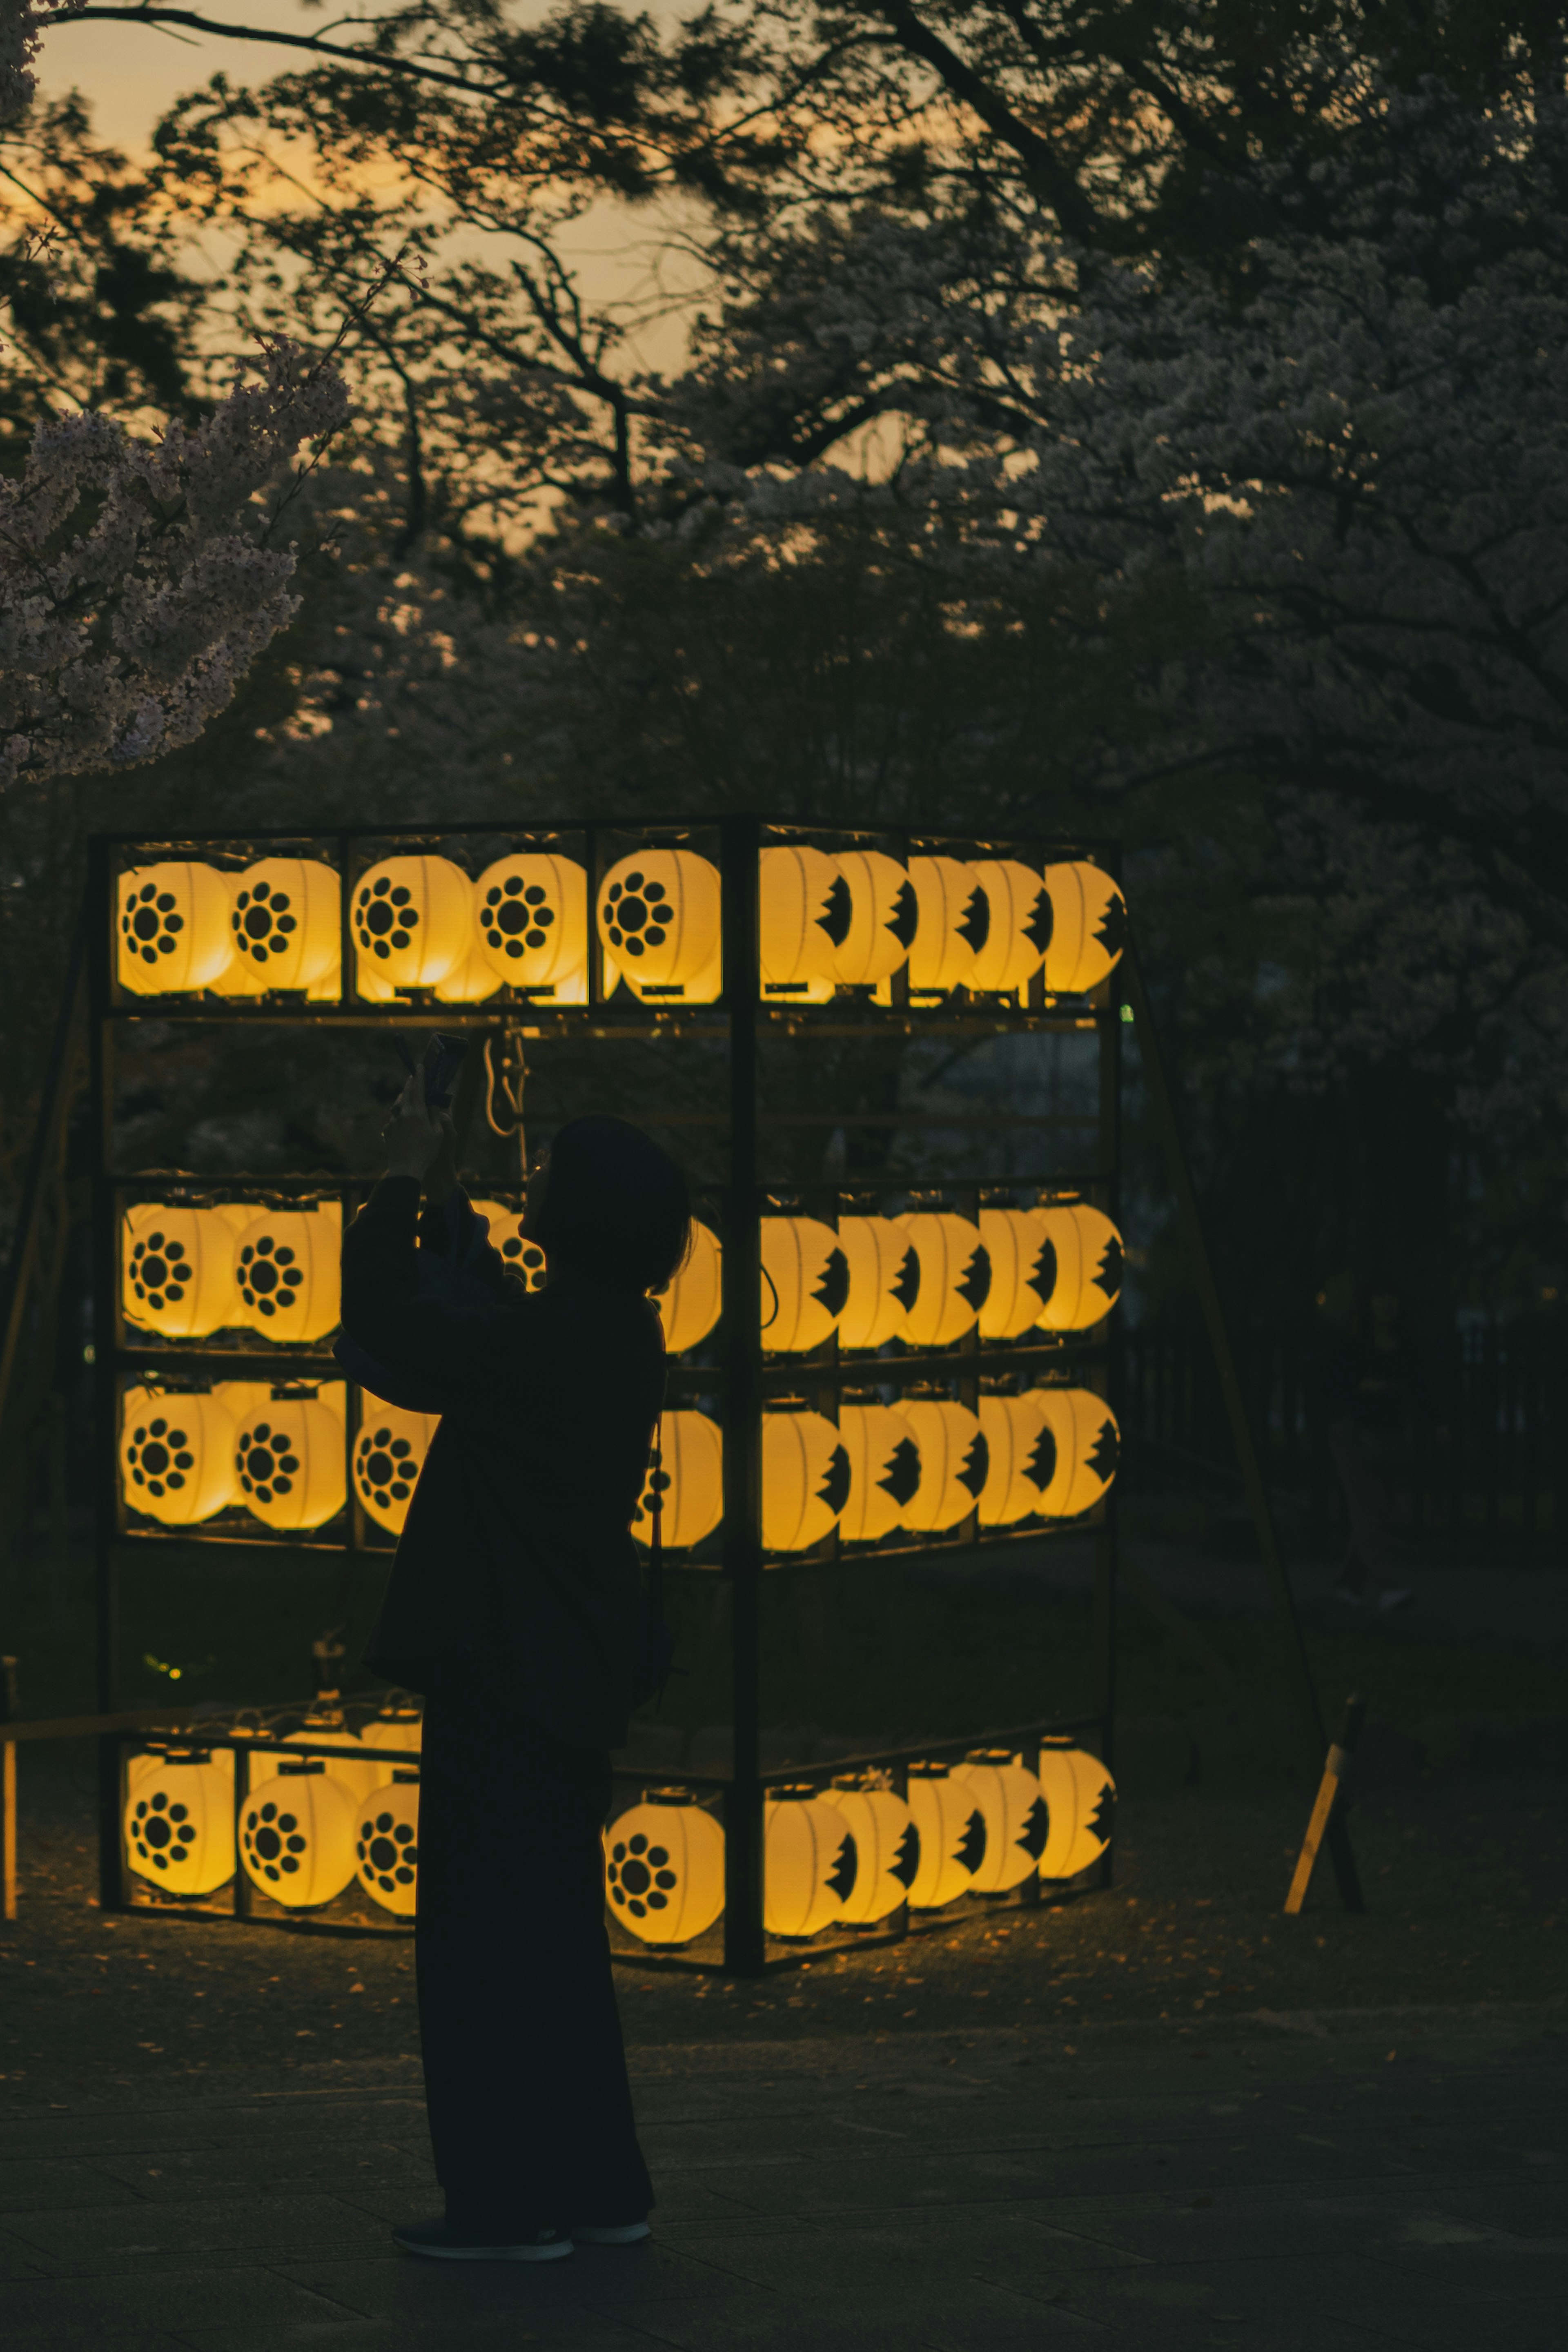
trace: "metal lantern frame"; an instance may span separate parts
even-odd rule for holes
[[[805,1356],[769,1356],[759,1326],[762,1217],[803,1213],[832,1224],[880,1194],[931,1193],[974,1220],[983,1204],[1030,1190],[1089,1201],[1120,1221],[1122,967],[1084,997],[1048,998],[1042,976],[1008,996],[954,990],[938,1005],[910,1003],[907,969],[895,973],[880,1004],[868,989],[843,989],[823,1004],[763,998],[759,953],[759,852],[772,845],[1015,860],[1032,868],[1080,859],[1119,875],[1115,846],[1097,840],[977,839],[883,828],[828,827],[729,815],[687,819],[483,823],[436,826],[96,835],[91,843],[88,903],[88,1002],[94,1130],[93,1243],[97,1660],[100,1712],[119,1710],[121,1554],[147,1542],[273,1544],[384,1566],[394,1546],[365,1517],[352,1477],[362,1400],[348,1383],[342,1520],[303,1535],[240,1525],[139,1526],[127,1514],[120,1469],[120,1404],[124,1388],[147,1376],[199,1385],[249,1377],[275,1387],[343,1381],[327,1340],[306,1346],[160,1340],[124,1321],[120,1270],[121,1218],[132,1201],[254,1198],[260,1206],[338,1200],[346,1229],[378,1176],[123,1171],[115,1164],[113,1110],[120,1043],[137,1024],[330,1030],[443,1029],[478,1038],[573,1040],[582,1045],[695,1037],[726,1050],[727,1182],[700,1192],[702,1213],[716,1201],[726,1303],[701,1364],[671,1360],[668,1404],[718,1396],[723,1440],[723,1523],[702,1558],[665,1557],[668,1574],[723,1578],[731,1590],[732,1766],[725,1772],[617,1769],[618,1786],[679,1786],[721,1811],[725,1834],[725,1906],[720,1927],[692,1948],[662,1952],[616,1932],[616,1953],[641,1965],[756,1972],[827,1948],[889,1940],[963,1910],[1039,1901],[1038,1874],[1005,1896],[971,1896],[911,1921],[907,1908],[869,1929],[826,1929],[803,1948],[763,1931],[764,1808],[770,1790],[825,1785],[858,1771],[905,1795],[910,1766],[1005,1748],[1037,1768],[1041,1741],[1074,1740],[1113,1767],[1116,1654],[1117,1506],[1115,1482],[1088,1515],[982,1528],[976,1511],[942,1534],[843,1547],[836,1531],[807,1551],[769,1558],[761,1533],[763,1411],[784,1397],[835,1417],[847,1390],[937,1387],[975,1410],[983,1380],[1063,1376],[1117,1404],[1114,1318],[1087,1332],[984,1341],[973,1326],[950,1347],[924,1350],[896,1342],[870,1356],[839,1352],[836,1335]],[[761,1610],[764,1579],[846,1561],[1033,1541],[1094,1532],[1092,1686],[1082,1712],[776,1769],[763,1764]],[[357,998],[351,899],[359,876],[387,854],[457,854],[481,841],[491,856],[545,849],[578,858],[589,876],[586,1003],[559,1005],[507,985],[481,1003],[445,1003],[428,988],[379,1004]],[[127,866],[181,857],[240,865],[282,853],[321,859],[336,867],[341,889],[341,999],[135,995],[116,980],[116,882]],[[973,1038],[1065,1033],[1095,1037],[1099,1098],[1092,1113],[986,1113],[973,1119],[837,1109],[778,1112],[759,1098],[760,1055],[768,1038]],[[605,972],[595,914],[601,876],[632,849],[695,848],[721,870],[723,992],[709,1004],[639,1002]],[[763,1139],[780,1126],[1075,1129],[1086,1146],[1080,1166],[980,1182],[779,1182],[770,1176]],[[100,1738],[100,1901],[110,1910],[132,1903],[121,1829],[126,1750],[149,1735],[119,1730]],[[170,1714],[178,1745],[234,1749],[237,1817],[259,1756],[282,1751],[293,1761],[353,1753],[328,1735],[287,1743]],[[251,1888],[237,1861],[232,1915],[252,1916]],[[418,1763],[415,1753],[383,1748],[388,1770]],[[1109,1848],[1091,1876],[1110,1881]]]

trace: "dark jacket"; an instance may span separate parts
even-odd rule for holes
[[[629,1532],[662,1400],[664,1357],[658,1316],[646,1297],[566,1276],[531,1295],[506,1273],[498,1253],[485,1249],[475,1269],[490,1297],[453,1301],[418,1294],[419,1185],[414,1178],[384,1179],[343,1239],[342,1325],[349,1335],[392,1372],[425,1387],[442,1415],[414,1495],[365,1661],[374,1672],[414,1690],[429,1691],[437,1678],[505,1683],[520,1713],[575,1747],[610,1747],[622,1741],[644,1653],[644,1595],[638,1555]],[[421,1238],[438,1247],[443,1221],[427,1216]]]

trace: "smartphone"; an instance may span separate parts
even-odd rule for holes
[[[432,1109],[450,1109],[452,1099],[452,1088],[468,1048],[467,1040],[443,1033],[433,1034],[421,1058],[416,1058],[405,1034],[394,1031],[395,1045],[406,1073],[411,1076],[424,1062],[426,1106]]]

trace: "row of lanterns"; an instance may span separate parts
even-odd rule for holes
[[[864,1776],[847,1776],[825,1790],[805,1785],[772,1791],[764,1815],[764,1927],[773,1936],[802,1938],[835,1926],[871,1926],[900,1907],[939,1909],[967,1894],[1007,1894],[1033,1874],[1065,1882],[1093,1864],[1110,1842],[1115,1785],[1100,1761],[1068,1745],[1044,1746],[1037,1775],[1004,1749],[960,1764],[911,1766],[906,1801]],[[371,1723],[360,1738],[328,1721],[290,1736],[366,1748],[366,1759],[258,1759],[256,1781],[236,1820],[233,1750],[182,1750],[132,1759],[122,1822],[129,1865],[142,1878],[174,1897],[201,1898],[228,1883],[237,1864],[258,1888],[289,1909],[310,1910],[334,1900],[356,1879],[369,1897],[395,1916],[413,1916],[417,1900],[419,1788],[416,1768],[395,1768],[389,1780],[376,1748],[419,1748],[419,1717],[402,1709]],[[652,1791],[605,1832],[605,1893],[613,1913],[634,1936],[658,1945],[688,1943],[711,1927],[724,1909],[724,1833],[719,1821],[683,1790]]]
[[[1005,1895],[1036,1874],[1054,1882],[1072,1879],[1099,1859],[1110,1843],[1115,1792],[1111,1776],[1099,1760],[1066,1744],[1042,1746],[1037,1775],[1007,1750],[989,1751],[952,1767],[932,1763],[910,1768],[907,1801],[864,1774],[847,1776],[831,1785],[773,1789],[764,1808],[764,1927],[773,1937],[804,1938],[835,1927],[870,1927],[901,1907],[939,1910],[967,1894]],[[713,1926],[724,1908],[724,1832],[719,1821],[684,1790],[654,1791],[614,1822],[605,1837],[606,1889],[613,1915],[631,1934],[650,1944],[676,1945],[691,1941]]]
[[[764,1412],[762,1423],[762,1533],[769,1552],[805,1551],[837,1528],[847,1542],[877,1542],[898,1529],[929,1535],[951,1529],[977,1509],[982,1527],[1008,1527],[1027,1517],[1075,1517],[1095,1506],[1116,1476],[1121,1438],[1114,1414],[1100,1397],[1084,1389],[1050,1386],[1016,1396],[982,1395],[977,1412],[946,1397],[909,1397],[898,1406],[845,1402],[837,1423],[813,1410],[781,1408]],[[681,1550],[703,1542],[723,1517],[722,1436],[719,1423],[697,1410],[673,1410],[661,1417],[658,1462],[649,1472],[633,1522],[633,1533],[648,1541],[657,1518],[662,1547]]]
[[[239,1812],[237,1853],[240,1865],[256,1886],[289,1908],[310,1909],[336,1899],[356,1877],[369,1897],[395,1916],[412,1916],[416,1908],[419,1794],[416,1769],[387,1766],[377,1749],[419,1749],[423,1726],[416,1709],[390,1707],[355,1736],[334,1716],[311,1720],[289,1741],[327,1740],[365,1749],[365,1758],[284,1759],[271,1753],[254,1761],[252,1787]],[[171,1895],[189,1898],[211,1894],[232,1879],[237,1860],[233,1750],[146,1753],[131,1759],[123,1821],[126,1854],[132,1872]]]
[[[947,1211],[919,1211],[894,1218],[846,1215],[836,1228],[809,1217],[764,1217],[762,1225],[763,1348],[770,1352],[806,1351],[837,1331],[844,1347],[873,1349],[894,1339],[922,1348],[947,1347],[977,1325],[983,1339],[1012,1339],[1032,1328],[1071,1332],[1093,1327],[1114,1307],[1122,1283],[1123,1248],[1116,1225],[1098,1209],[1080,1202],[1027,1209],[982,1209],[977,1223]],[[147,1202],[127,1209],[121,1223],[121,1301],[127,1323],[174,1340],[202,1339],[226,1328],[247,1328],[279,1345],[310,1345],[336,1329],[340,1313],[341,1205],[331,1200],[299,1211],[226,1202],[201,1208]],[[722,1310],[721,1246],[710,1228],[695,1222],[691,1255],[659,1303],[668,1349],[680,1354],[708,1337]],[[475,1202],[507,1266],[532,1288],[544,1280],[544,1254],[521,1232],[521,1213],[490,1200]]]
[[[1016,996],[1038,974],[1051,994],[1079,994],[1097,985],[1117,963],[1126,938],[1125,901],[1113,879],[1092,863],[1068,862],[1037,871],[1016,860],[913,856],[906,865],[881,853],[776,846],[761,852],[759,887],[760,988],[765,1001],[824,1003],[843,984],[869,990],[889,1003],[893,975],[907,968],[910,1001],[935,1003],[957,987]],[[544,1003],[587,1002],[588,875],[577,860],[544,852],[506,856],[474,878],[442,856],[395,856],[374,866],[353,884],[349,908],[359,998],[391,1003],[401,990],[431,990],[442,1003],[481,1003],[509,983]],[[194,860],[128,868],[118,886],[118,970],[121,986],[141,996],[207,990],[233,999],[280,989],[327,1001],[341,995],[341,908],[338,873],[321,861],[268,856],[232,874]],[[646,1003],[710,1003],[721,993],[721,882],[718,866],[693,850],[647,848],[617,860],[600,881],[595,917],[607,977]]]
[[[122,1497],[132,1510],[166,1525],[191,1527],[237,1505],[276,1531],[302,1532],[324,1527],[344,1507],[349,1475],[366,1515],[389,1532],[398,1534],[438,1418],[395,1408],[362,1391],[362,1419],[349,1466],[345,1466],[347,1391],[343,1382],[327,1382],[312,1392],[278,1393],[266,1382],[217,1383],[209,1392],[161,1392],[138,1384],[127,1388],[121,1404],[121,1465]]]
[[[1114,1478],[1121,1447],[1118,1425],[1105,1401],[1086,1389],[1047,1386],[1016,1396],[982,1395],[977,1412],[946,1397],[909,1397],[899,1405],[845,1403],[837,1423],[812,1410],[769,1409],[762,1421],[763,1540],[769,1551],[804,1551],[837,1528],[847,1541],[879,1541],[895,1529],[940,1534],[977,1509],[982,1526],[1009,1526],[1027,1517],[1075,1517],[1094,1506]],[[237,1506],[277,1532],[302,1533],[326,1526],[345,1506],[348,1479],[369,1518],[398,1536],[439,1418],[389,1405],[363,1392],[361,1423],[345,1473],[346,1387],[326,1382],[312,1393],[277,1393],[265,1382],[221,1382],[206,1392],[165,1392],[132,1384],[121,1399],[121,1469],[123,1498],[132,1511],[167,1526],[192,1527]],[[722,1518],[722,1438],[719,1424],[699,1410],[672,1410],[662,1416],[659,1461],[649,1472],[632,1525],[646,1540],[657,1517],[663,1546],[679,1550],[702,1543]]]

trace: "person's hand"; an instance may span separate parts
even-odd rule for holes
[[[457,1164],[457,1140],[455,1128],[450,1115],[444,1111],[434,1115],[442,1132],[442,1140],[436,1158],[425,1173],[424,1181],[426,1198],[437,1207],[458,1185],[459,1181]]]
[[[455,1165],[455,1137],[451,1120],[446,1113],[431,1111],[426,1104],[424,1067],[419,1068],[407,1079],[383,1134],[387,1145],[387,1174],[425,1180],[444,1155]]]

